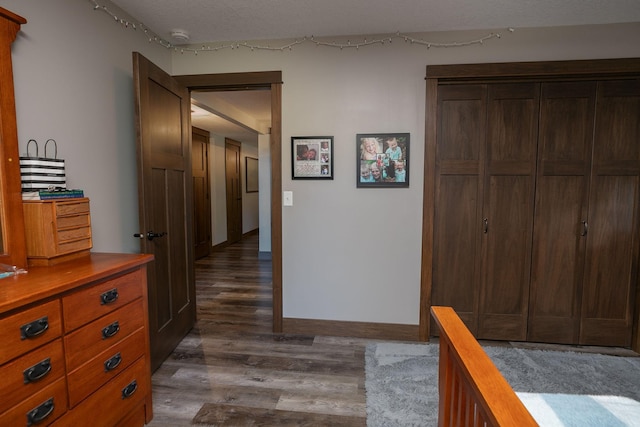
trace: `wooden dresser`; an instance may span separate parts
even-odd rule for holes
[[[151,255],[137,254],[109,254],[93,253],[83,257],[51,266],[30,267],[27,274],[0,279],[0,391],[0,426],[78,426],[85,425],[110,427],[117,426],[142,426],[152,419],[146,264],[153,259]]]

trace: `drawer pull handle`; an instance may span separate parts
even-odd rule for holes
[[[116,288],[109,290],[101,294],[100,298],[101,300],[101,305],[111,304],[117,300],[119,296],[117,288]]]
[[[102,329],[102,335],[103,339],[106,339],[112,337],[120,330],[119,323],[120,322],[116,321]]]
[[[39,319],[24,325],[20,327],[21,333],[21,339],[23,340],[36,337],[44,333],[49,327],[48,317],[46,316]]]
[[[137,384],[136,380],[133,380],[132,382],[122,389],[122,399],[125,399],[130,397],[134,394],[137,389]]]
[[[121,353],[119,352],[112,357],[106,361],[104,363],[105,372],[108,372],[113,370],[117,368],[120,364],[122,360]]]
[[[27,418],[27,426],[30,426],[34,424],[37,424],[43,421],[50,415],[51,415],[55,407],[53,398],[49,399],[30,411],[26,414]]]
[[[52,367],[50,358],[47,358],[23,371],[24,384],[32,383],[42,379],[51,371]]]

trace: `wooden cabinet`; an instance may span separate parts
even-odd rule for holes
[[[0,403],[0,425],[27,426],[31,424],[63,426],[85,425],[89,419],[92,426],[141,426],[152,419],[146,264],[152,257],[148,255],[118,254],[90,254],[85,257],[51,266],[32,267],[27,274],[4,279],[0,288],[0,338],[4,344],[0,349],[0,373],[3,379],[0,390],[4,397]]]
[[[426,238],[425,266],[433,265],[431,279],[424,273],[423,291],[430,292],[430,305],[452,305],[472,332],[480,339],[521,340],[570,344],[639,347],[638,322],[638,271],[640,236],[640,60],[607,60],[552,63],[496,64],[428,67],[428,104],[435,113],[435,120],[427,129],[427,156],[434,155],[433,196],[425,189],[425,227],[433,224],[432,239]]]
[[[28,265],[51,265],[83,254],[87,254],[92,247],[92,242],[90,212],[90,203],[88,198],[59,199],[36,201],[24,201],[23,205],[26,235]]]

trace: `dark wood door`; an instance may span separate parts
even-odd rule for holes
[[[515,83],[511,84],[492,84],[488,86],[485,179],[483,200],[482,263],[478,318],[478,339],[522,340],[526,338],[529,296],[531,252],[538,130],[539,83]]]
[[[439,86],[438,91],[437,142],[436,151],[436,178],[434,227],[432,305],[452,306],[471,332],[476,334],[479,290],[480,253],[482,230],[482,197],[484,165],[486,111],[486,85],[455,85],[451,86]],[[434,324],[431,331],[438,331]]]
[[[193,191],[193,217],[194,250],[195,260],[209,255],[212,247],[211,232],[211,205],[208,152],[210,133],[207,131],[194,127],[192,129],[192,169]]]
[[[240,152],[241,146],[239,142],[229,139],[225,139],[226,167],[226,201],[227,223],[227,244],[238,242],[242,237],[242,198],[241,177],[240,166],[241,168]]]
[[[569,344],[577,344],[579,335],[582,285],[587,226],[588,195],[596,88],[596,82],[565,82],[561,83],[546,83],[542,86],[535,214],[532,259],[528,340]]]
[[[598,82],[593,154],[589,203],[588,226],[581,322],[580,344],[592,345],[631,346],[632,330],[638,273],[640,186],[640,80]]]
[[[188,91],[162,70],[135,51],[133,57],[135,99],[138,139],[138,176],[140,240],[142,253],[154,254],[154,261],[149,265],[148,272],[151,361],[152,369],[156,370],[192,327],[195,321],[195,285],[193,269],[193,238],[192,225],[190,97]]]

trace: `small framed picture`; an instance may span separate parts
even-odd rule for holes
[[[292,151],[292,179],[324,179],[333,180],[333,136],[304,136],[302,137],[291,137]]]
[[[409,187],[410,139],[410,133],[384,133],[380,134],[356,134],[356,172],[357,188],[380,188]]]
[[[245,157],[245,170],[246,178],[245,176],[246,188],[246,193],[258,192],[259,190],[258,184],[259,180],[258,169],[259,162],[257,158]]]

